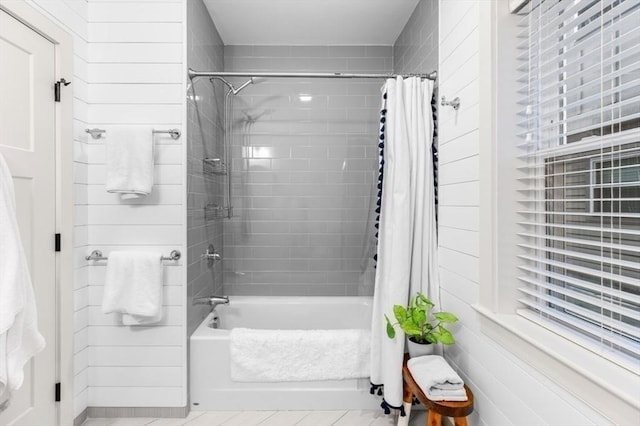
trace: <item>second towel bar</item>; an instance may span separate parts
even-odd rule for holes
[[[99,250],[93,250],[90,255],[85,256],[85,260],[90,261],[95,261],[108,260],[108,257],[103,256],[103,253]],[[170,256],[162,256],[160,260],[173,261],[178,261],[181,257],[181,252],[178,250],[173,250],[170,252]]]
[[[159,130],[153,129],[152,132],[154,134],[169,134],[173,140],[175,140],[181,137],[181,133],[179,129]]]

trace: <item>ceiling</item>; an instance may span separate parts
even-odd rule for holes
[[[204,0],[207,7],[225,45],[393,45],[419,0]]]

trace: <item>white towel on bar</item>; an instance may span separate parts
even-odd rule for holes
[[[13,179],[4,158],[0,153],[0,407],[6,407],[12,392],[20,388],[24,379],[23,367],[29,359],[45,347],[45,341],[37,327],[37,309],[28,265],[18,227]]]
[[[103,298],[102,311],[106,313],[119,313],[123,314],[122,322],[126,325],[142,325],[156,323],[162,319],[162,304],[163,296],[162,289],[163,277],[162,254],[158,252],[140,252],[114,251],[109,254],[108,258]]]
[[[467,401],[466,392],[464,389],[464,383],[457,373],[453,370],[442,356],[436,355],[427,355],[409,359],[407,363],[408,368],[417,384],[431,400]]]
[[[108,192],[120,194],[122,199],[139,198],[150,194],[153,186],[154,164],[154,145],[152,128],[142,127],[143,128],[110,129],[107,134],[106,141],[106,188]]]
[[[239,382],[275,382],[337,380],[369,377],[370,347],[370,331],[362,329],[324,330],[270,330],[235,328],[230,332],[230,363],[232,380]]]

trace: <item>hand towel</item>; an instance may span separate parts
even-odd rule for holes
[[[128,325],[143,324],[150,324],[160,321],[162,314],[162,294],[163,272],[161,253],[157,252],[140,252],[114,251],[109,254],[108,258],[103,298],[102,311],[106,313],[123,313],[123,323]]]
[[[464,384],[462,380],[459,376],[449,365],[443,357],[436,355],[428,355],[409,359],[407,366],[417,384],[427,395],[430,394],[437,398],[447,398],[449,397],[457,399],[434,399],[437,400],[447,400],[466,401],[466,394],[463,388]],[[465,399],[458,399],[464,397]]]
[[[16,216],[15,196],[12,175],[4,158],[0,153],[0,303],[0,405],[6,406],[12,392],[20,388],[24,379],[23,368],[29,359],[45,347],[45,342],[37,327],[37,311],[29,269],[19,232]]]
[[[240,382],[280,382],[352,379],[368,377],[369,373],[370,343],[370,331],[363,329],[314,330],[267,330],[235,328],[230,331],[230,368],[232,380]]]
[[[128,128],[124,130],[117,129],[109,130],[106,140],[106,188],[109,193],[119,193],[122,199],[138,198],[150,195],[153,185],[154,163],[154,146],[152,129],[144,127],[139,129]]]

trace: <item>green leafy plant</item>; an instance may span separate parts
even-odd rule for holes
[[[410,339],[417,343],[441,343],[447,345],[453,344],[455,341],[453,335],[443,324],[457,323],[458,319],[454,314],[447,312],[440,312],[430,313],[435,306],[433,302],[423,294],[419,292],[411,298],[408,306],[394,305],[393,310],[397,323],[392,323],[385,314],[385,318],[387,323],[386,330],[389,338],[394,338],[396,334],[395,326],[399,326]]]

